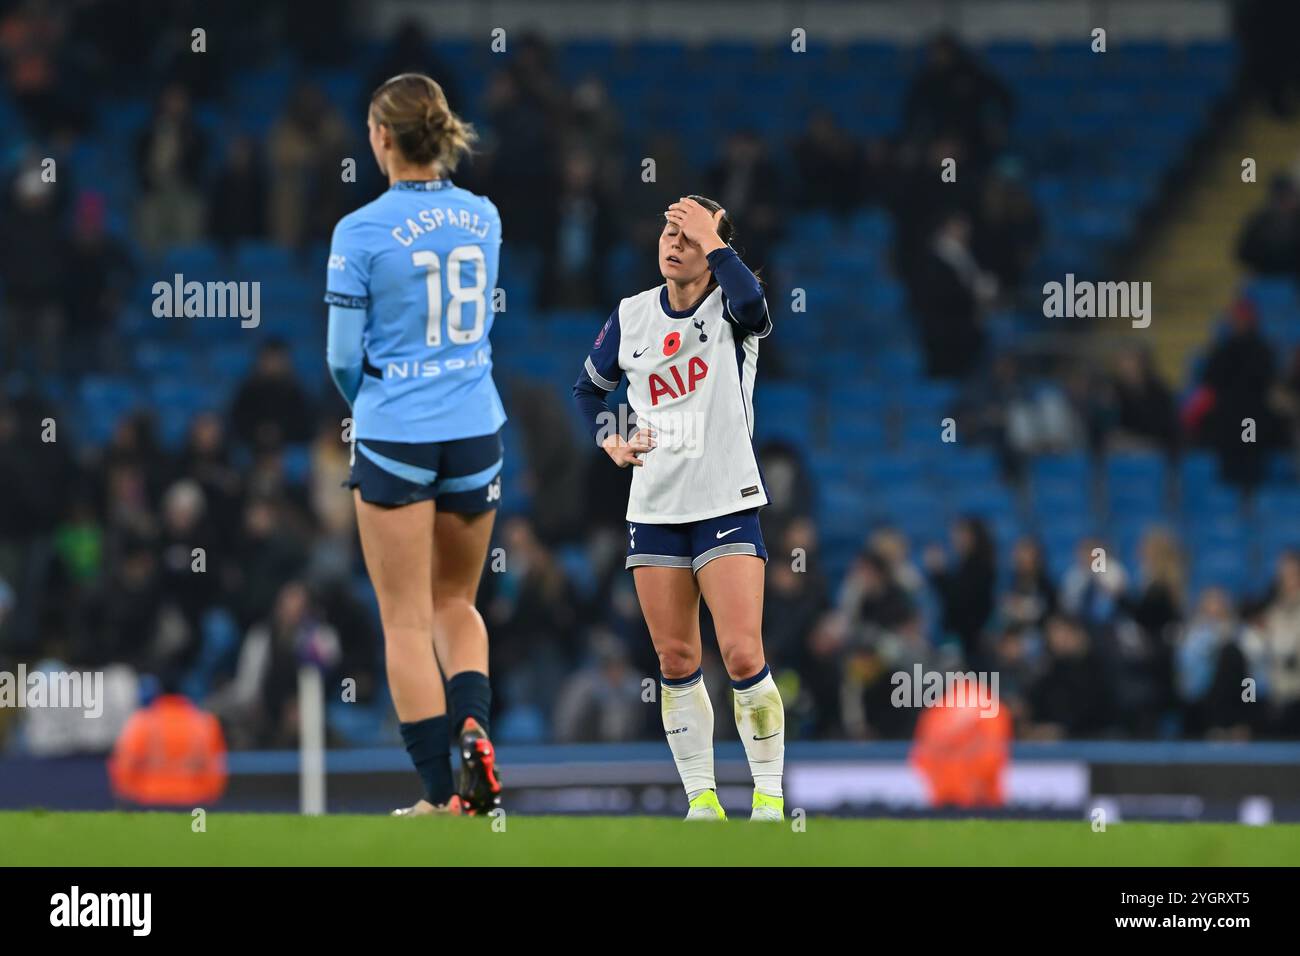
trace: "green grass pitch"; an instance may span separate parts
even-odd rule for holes
[[[503,833],[487,819],[401,819],[342,815],[319,817],[208,813],[205,832],[193,833],[190,814],[61,813],[36,811],[0,813],[0,865],[119,866],[128,865],[415,865],[665,865],[1137,865],[1158,866],[1293,865],[1300,857],[1300,825],[1250,827],[1228,824],[1119,823],[1095,833],[1088,822],[806,819],[804,832],[793,832],[791,825],[758,825],[739,818],[723,824],[686,824],[675,819],[635,817],[505,817]]]

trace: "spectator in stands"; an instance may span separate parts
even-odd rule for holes
[[[185,443],[175,467],[175,477],[193,479],[201,489],[208,518],[208,529],[215,547],[223,553],[229,553],[229,545],[236,536],[241,514],[242,484],[240,474],[232,464],[223,418],[212,412],[203,412],[192,418]]]
[[[154,543],[146,538],[131,537],[117,545],[113,559],[105,563],[110,573],[90,615],[90,625],[83,634],[84,644],[78,648],[74,657],[83,663],[97,666],[118,660],[138,667],[152,664],[153,646],[164,601]]]
[[[1134,621],[1156,645],[1166,646],[1171,642],[1175,628],[1181,623],[1184,614],[1186,598],[1186,571],[1182,549],[1173,534],[1165,528],[1155,527],[1146,532],[1141,539],[1138,591],[1131,599],[1129,610]]]
[[[485,98],[489,129],[495,134],[485,154],[485,188],[501,209],[511,210],[511,241],[533,249],[541,249],[549,225],[547,218],[559,179],[557,134],[563,129],[564,100],[559,82],[555,79],[546,45],[537,35],[527,35],[520,40],[508,65],[491,76]]]
[[[1020,481],[1026,462],[1027,450],[1014,443],[1011,428],[1012,410],[1016,403],[1028,401],[1031,395],[1029,386],[1023,381],[1019,362],[1013,354],[1004,352],[993,357],[987,374],[971,382],[960,394],[956,417],[962,422],[971,440],[982,445],[990,445],[997,451],[1003,477],[1011,481]]]
[[[1064,380],[1063,386],[1059,389],[1069,406],[1072,420],[1069,435],[1070,446],[1098,455],[1103,452],[1104,437],[1110,424],[1108,404],[1104,396],[1106,386],[1090,366],[1084,363],[1069,363],[1060,373]]]
[[[1275,729],[1282,737],[1300,736],[1300,551],[1286,551],[1278,560],[1276,580],[1272,596],[1263,615],[1263,636],[1268,657],[1268,688],[1275,717]]]
[[[606,285],[608,253],[614,241],[615,226],[611,204],[597,176],[596,163],[591,155],[581,150],[570,150],[563,159],[559,190],[550,198],[552,206],[546,217],[548,227],[542,244],[543,262],[538,304],[541,308],[604,309],[609,305],[610,295]]]
[[[609,456],[592,443],[582,462],[582,473],[580,483],[586,528],[589,544],[595,534],[616,535],[620,543],[626,533],[625,522],[627,495],[630,488],[630,476],[625,474],[632,469],[618,469],[614,475],[609,474]],[[625,569],[621,557],[617,564],[621,577]]]
[[[63,297],[66,263],[65,235],[59,220],[57,185],[43,181],[40,164],[26,162],[11,181],[0,219],[0,279],[3,283],[4,320],[0,325],[0,371],[21,368],[52,374],[62,368],[61,353],[65,346]]]
[[[161,507],[161,532],[158,562],[161,586],[169,603],[176,607],[184,617],[190,633],[197,636],[201,632],[204,615],[220,602],[223,555],[212,546],[212,537],[202,488],[195,479],[185,478],[173,484],[163,495]]]
[[[303,666],[315,666],[329,676],[341,657],[340,640],[335,630],[319,618],[305,583],[295,579],[287,582],[278,590],[272,614],[252,627],[242,643],[235,678],[211,699],[210,705],[227,722],[236,746],[291,747],[298,743],[298,671]]]
[[[905,592],[892,580],[889,567],[879,555],[865,550],[853,562],[841,586],[836,603],[837,608],[851,627],[862,630],[870,637],[883,633],[893,633],[914,616],[916,608]]]
[[[965,214],[968,219],[974,216],[978,208],[980,177],[966,167],[967,153],[964,144],[955,136],[941,135],[920,143],[904,143],[896,151],[891,172],[891,187],[884,195],[894,223],[895,244],[893,258],[895,271],[911,292],[925,279],[924,269],[937,227],[954,214]],[[953,178],[942,176],[943,170],[952,167],[970,172]]]
[[[341,174],[341,161],[346,156],[348,144],[347,128],[338,112],[319,88],[311,84],[302,84],[292,93],[284,112],[277,120],[268,137],[268,151],[275,188],[271,195],[269,214],[270,234],[281,245],[296,247],[309,240],[327,238],[338,218],[347,211],[346,203],[356,201],[348,193]]]
[[[1271,403],[1277,372],[1273,348],[1259,331],[1256,308],[1248,299],[1240,298],[1232,307],[1227,334],[1218,340],[1207,356],[1202,374],[1200,404],[1207,409],[1198,433],[1218,452],[1222,480],[1244,487],[1253,487],[1262,480],[1267,452],[1276,445],[1279,430]],[[1253,440],[1243,440],[1248,433],[1253,433]]]
[[[884,525],[873,530],[868,539],[868,550],[880,557],[887,567],[890,580],[902,590],[913,602],[919,604],[928,585],[925,576],[910,557],[910,545],[904,532],[894,526]]]
[[[206,139],[194,119],[188,92],[179,84],[170,84],[160,93],[153,117],[138,139],[136,152],[137,172],[142,192],[137,209],[137,236],[147,251],[156,252],[167,247],[192,243],[201,237],[204,220],[204,204],[201,186],[207,147]]]
[[[840,710],[840,690],[842,679],[840,659],[853,631],[853,625],[847,613],[833,609],[824,614],[805,638],[805,665],[800,674],[801,682],[807,689],[813,705],[813,714],[809,730],[815,736],[837,736],[843,732]]]
[[[405,17],[397,26],[378,63],[369,73],[362,88],[362,100],[358,103],[354,112],[363,116],[368,110],[373,92],[388,79],[409,72],[422,73],[435,79],[442,88],[448,102],[457,113],[463,113],[469,105],[461,100],[456,74],[438,54],[438,48],[423,22],[415,17]]]
[[[231,407],[230,416],[235,437],[249,447],[256,449],[278,448],[284,444],[306,442],[313,436],[313,414],[310,399],[295,375],[288,346],[282,340],[272,339],[262,346],[250,375],[241,385]]]
[[[330,578],[318,575],[316,580],[309,581],[314,611],[319,622],[330,627],[338,634],[341,654],[334,668],[334,674],[354,680],[355,701],[362,704],[372,703],[388,692],[386,682],[379,679],[384,667],[382,656],[383,645],[376,617],[368,602],[359,596],[350,578]]]
[[[1109,684],[1099,656],[1090,646],[1089,638],[1081,620],[1061,613],[1050,616],[1046,625],[1046,669],[1030,690],[1030,710],[1033,718],[1025,737],[1052,740],[1096,736],[1106,728],[1111,709]]]
[[[26,648],[40,639],[36,612],[43,598],[42,557],[47,536],[55,529],[72,494],[76,468],[65,442],[42,442],[40,429],[31,426],[48,418],[54,411],[45,401],[22,392],[11,399],[0,395],[0,486],[6,490],[0,497],[0,575],[19,591],[9,620],[8,635],[15,645]]]
[[[1171,455],[1178,449],[1180,436],[1177,406],[1173,395],[1156,370],[1151,353],[1146,349],[1130,349],[1119,354],[1116,360],[1113,381],[1115,408],[1115,426],[1110,438],[1113,447],[1154,447]]]
[[[355,553],[356,529],[354,504],[348,495],[338,493],[347,481],[350,473],[350,443],[343,441],[342,418],[327,414],[322,417],[316,437],[311,446],[309,483],[310,511],[317,525],[317,536],[311,559],[314,574],[330,576],[346,576],[350,570]]]
[[[788,668],[799,670],[804,662],[805,636],[811,632],[829,604],[827,582],[818,567],[816,528],[812,521],[803,517],[789,524],[766,567],[767,584],[763,614],[764,642],[769,662],[776,669]]]
[[[796,518],[809,516],[815,494],[814,481],[802,452],[788,441],[776,439],[764,443],[758,452],[759,465],[763,475],[769,498],[769,505],[760,512],[763,534],[776,539],[782,537],[785,527]]]
[[[745,259],[758,269],[768,265],[772,247],[782,231],[784,188],[780,171],[771,157],[763,140],[754,131],[740,130],[730,134],[725,141],[720,159],[706,174],[707,194],[718,201],[733,220],[744,223]]]
[[[898,705],[899,686],[894,675],[904,674],[913,679],[917,665],[923,672],[931,670],[936,658],[934,650],[926,639],[920,615],[913,610],[889,630],[859,629],[851,634],[843,650],[840,685],[837,697],[841,710],[840,722],[849,736],[860,739],[880,737],[894,739],[910,736],[920,715],[915,707]]]
[[[863,193],[862,156],[856,143],[836,122],[833,114],[824,107],[813,112],[803,135],[792,147],[802,186],[801,203],[808,208],[823,210],[842,216],[848,215],[857,205]]]
[[[502,560],[497,571],[484,575],[481,601],[492,638],[491,653],[493,670],[528,665],[538,672],[537,681],[542,687],[547,685],[547,668],[558,683],[578,652],[576,628],[578,603],[573,588],[556,556],[540,539],[527,517],[517,516],[505,520],[501,527]]]
[[[923,141],[941,133],[954,132],[962,141],[979,167],[1004,141],[1012,114],[1013,98],[1008,88],[950,33],[945,32],[932,39],[926,48],[923,65],[913,78],[906,94],[903,113],[903,135],[905,139]]]
[[[1292,350],[1279,387],[1274,394],[1275,406],[1284,418],[1285,440],[1289,442],[1295,454],[1300,457],[1300,344]]]
[[[298,472],[297,467],[291,472],[288,460],[289,453],[285,447],[273,445],[254,451],[251,463],[243,475],[247,496],[274,500],[280,503],[287,529],[305,538],[311,531],[311,522],[308,515],[310,499],[308,490],[304,482],[307,475]],[[300,455],[305,449],[294,452],[295,462],[302,462]]]
[[[1237,728],[1235,736],[1245,736],[1252,722],[1252,705],[1243,699],[1243,681],[1252,671],[1248,649],[1251,636],[1235,613],[1231,598],[1224,589],[1215,587],[1202,591],[1195,615],[1179,630],[1173,661],[1173,680],[1183,712],[1184,732],[1193,736],[1205,736],[1208,732],[1220,737],[1226,728]]]
[[[1042,242],[1042,224],[1033,198],[1024,179],[1024,169],[1017,160],[1006,158],[998,162],[981,190],[975,215],[972,245],[978,260],[996,279],[1003,296],[1012,300],[1037,256]]]
[[[1277,118],[1285,119],[1294,116],[1297,89],[1300,85],[1300,73],[1297,69],[1294,38],[1300,34],[1300,9],[1292,5],[1274,3],[1269,0],[1239,0],[1231,6],[1235,29],[1240,40],[1243,84],[1249,92],[1262,98]]]
[[[1061,611],[1094,631],[1109,628],[1119,620],[1123,612],[1123,600],[1128,587],[1129,575],[1116,555],[1107,550],[1099,539],[1089,537],[1081,540],[1076,550],[1076,561],[1066,572],[1061,582],[1059,597]]]
[[[1058,382],[1046,378],[1032,381],[1023,376],[1020,363],[1013,354],[1003,353],[994,358],[989,376],[980,376],[968,382],[963,403],[968,410],[960,420],[968,421],[978,439],[992,442],[998,449],[1004,475],[1015,482],[1021,480],[1029,460],[1036,455],[1081,451],[1087,447],[1088,427],[1085,413]]]
[[[871,136],[866,139],[859,154],[859,165],[857,173],[859,202],[875,207],[887,207],[889,198],[893,195],[899,176],[898,157],[893,139],[883,136]]]
[[[1040,630],[1048,617],[1057,610],[1056,590],[1048,572],[1041,543],[1030,537],[1022,537],[1015,542],[1011,555],[1011,572],[1009,581],[999,600],[998,609],[1000,619],[1007,627],[1035,631]]]
[[[998,699],[1001,706],[1013,720],[1016,726],[1025,726],[1032,718],[1030,695],[1043,667],[1043,629],[1018,623],[1007,623],[996,633],[991,642],[990,669],[998,675]]]
[[[564,137],[570,152],[582,152],[596,164],[594,172],[597,188],[606,196],[619,187],[623,164],[622,122],[619,109],[612,101],[605,83],[597,75],[587,75],[571,91]],[[662,184],[667,182],[661,178],[662,167],[657,162],[656,181]],[[662,212],[662,204],[654,210]]]
[[[1174,709],[1176,700],[1172,679],[1172,654],[1177,632],[1184,615],[1186,596],[1185,562],[1178,540],[1167,529],[1156,527],[1146,532],[1142,538],[1136,592],[1124,596],[1121,603],[1127,620],[1115,643],[1117,662],[1121,672],[1118,679],[1119,705],[1127,710],[1129,729],[1139,736],[1154,736],[1160,733],[1162,719]]]
[[[631,667],[627,650],[621,641],[607,631],[593,635],[589,652],[590,660],[565,681],[556,697],[553,734],[555,740],[566,743],[591,742],[625,742],[641,738],[646,730],[648,708],[642,697],[641,678]]]
[[[550,114],[558,118],[562,117],[565,106],[565,91],[554,65],[555,55],[546,38],[539,32],[529,31],[522,36],[514,48],[514,56],[508,61],[506,69],[515,79],[530,101],[542,107]]]
[[[569,539],[581,530],[585,517],[584,501],[580,497],[583,462],[579,442],[570,426],[569,411],[553,389],[537,381],[514,381],[507,392],[508,411],[512,420],[520,425],[523,459],[526,463],[528,485],[535,496],[531,512],[532,528],[543,541],[552,542]]]
[[[104,533],[92,504],[84,493],[78,492],[70,500],[65,518],[54,532],[53,543],[63,570],[64,580],[70,588],[79,585],[93,586],[98,583],[104,570]]]
[[[51,537],[54,557],[43,585],[44,596],[38,626],[40,639],[62,638],[62,653],[79,660],[90,639],[90,623],[87,619],[88,611],[102,587],[107,573],[105,533],[87,493],[78,488],[69,500],[66,515]],[[0,631],[0,648],[5,644],[4,634]],[[0,568],[7,563],[0,559]]]
[[[924,560],[927,572],[941,603],[941,632],[959,641],[966,665],[976,665],[982,654],[980,643],[985,628],[990,622],[994,607],[996,572],[996,561],[994,545],[986,525],[978,518],[962,517],[951,528],[952,559],[937,545],[927,549]]]
[[[260,239],[266,236],[267,183],[256,143],[249,135],[239,134],[230,139],[222,167],[218,170],[209,198],[208,231],[211,237],[228,249],[239,240]],[[277,191],[283,187],[283,183],[277,183]]]
[[[9,648],[14,646],[17,642],[13,640],[10,626],[16,595],[13,587],[7,579],[0,577],[0,648]],[[5,729],[6,717],[5,713],[0,713],[0,752],[5,749]],[[17,708],[6,708],[11,715]]]
[[[269,615],[277,594],[283,586],[300,574],[306,563],[306,553],[301,541],[292,532],[285,517],[286,508],[282,501],[260,497],[250,497],[244,508],[241,533],[234,546],[234,559],[224,565],[227,591],[233,595],[232,602],[240,626],[245,629]]]
[[[618,183],[616,198],[619,204],[619,218],[626,231],[624,239],[632,248],[650,248],[663,230],[665,208],[679,197],[698,189],[697,175],[691,167],[684,153],[681,136],[673,131],[656,130],[647,134],[645,150],[647,156],[655,160],[656,181],[652,184],[641,182],[642,171],[639,165],[624,164],[624,175]],[[632,267],[639,287],[650,287],[663,280],[656,262],[649,256],[638,256]]]
[[[1279,175],[1272,181],[1266,203],[1248,219],[1237,241],[1237,256],[1241,263],[1258,275],[1269,276],[1295,276],[1300,267],[1300,192],[1293,181],[1286,175]]]
[[[87,192],[79,196],[75,206],[72,238],[61,283],[65,298],[64,308],[69,321],[70,346],[79,353],[71,364],[81,373],[108,368],[115,370],[122,364],[122,350],[116,326],[117,316],[124,302],[134,271],[132,259],[124,244],[108,233],[106,226],[106,199],[99,193]]]
[[[983,356],[986,336],[983,326],[983,312],[997,296],[997,279],[982,268],[972,252],[970,219],[963,213],[953,213],[944,218],[933,234],[931,242],[917,267],[915,280],[910,291],[922,346],[925,352],[927,375],[939,378],[965,378],[977,368]]]
[[[83,96],[77,96],[79,76],[70,59],[62,54],[68,47],[70,12],[56,5],[39,3],[12,4],[0,24],[0,54],[4,63],[6,84],[28,127],[44,138],[70,130],[79,130],[86,121],[86,105]]]
[[[151,538],[156,534],[157,522],[153,507],[161,488],[158,470],[162,467],[160,459],[138,449],[149,445],[133,446],[134,436],[139,433],[135,418],[118,423],[108,452],[102,455],[101,507],[112,544],[131,538]]]

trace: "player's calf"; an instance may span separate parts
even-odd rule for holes
[[[755,786],[754,810],[751,820],[779,820],[783,818],[784,712],[782,699],[768,666],[764,665],[757,673],[747,679],[733,682],[735,722],[747,756]]]
[[[713,748],[714,714],[704,683],[702,668],[683,678],[662,677],[661,682],[661,714],[666,737],[694,814],[697,801],[703,799],[708,807],[722,810],[717,803]],[[712,795],[711,802],[706,795]]]

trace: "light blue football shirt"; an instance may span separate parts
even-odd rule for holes
[[[327,270],[327,304],[366,311],[364,352],[366,371],[353,407],[354,435],[361,439],[408,442],[447,441],[496,433],[507,419],[491,374],[492,299],[497,280],[501,234],[500,215],[492,202],[446,181],[399,181],[378,198],[341,219],[334,230]]]

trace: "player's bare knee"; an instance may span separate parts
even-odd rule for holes
[[[753,676],[761,670],[765,662],[761,641],[756,639],[737,642],[721,648],[724,665],[730,677],[734,680],[743,680]]]
[[[700,654],[686,645],[680,647],[664,650],[658,652],[659,663],[661,672],[664,677],[670,679],[679,679],[687,677],[695,673],[701,667]]]

